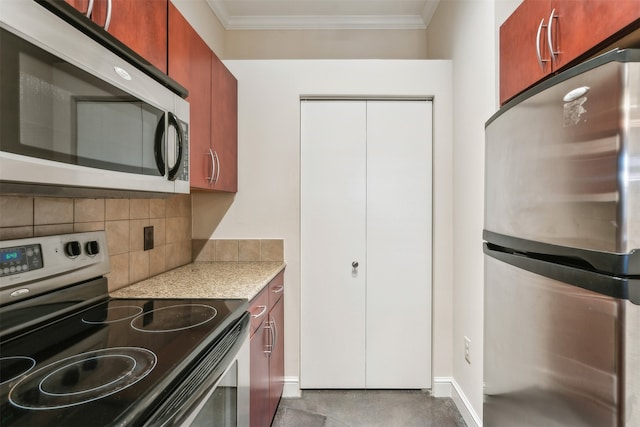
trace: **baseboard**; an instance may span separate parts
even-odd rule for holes
[[[465,421],[468,427],[482,427],[482,421],[471,405],[469,401],[464,393],[453,377],[435,377],[433,383],[432,392],[435,397],[451,397]]]
[[[299,377],[284,377],[284,384],[283,393],[282,397],[289,398],[297,398],[301,397],[301,392],[299,384]]]

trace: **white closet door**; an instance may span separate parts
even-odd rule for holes
[[[432,147],[432,103],[425,101],[369,101],[368,105],[367,124],[367,268],[366,388],[431,388],[431,301]]]
[[[301,103],[301,349],[300,388],[365,388],[365,367],[363,358],[365,353],[365,271],[363,266],[365,257],[366,173],[366,129],[365,125],[366,103],[361,101],[310,101]],[[360,264],[357,273],[353,273],[352,265],[354,261]]]

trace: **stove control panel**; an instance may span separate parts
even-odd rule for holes
[[[16,246],[17,247],[4,248],[0,250],[0,276],[11,275],[38,269],[43,267],[41,248],[40,244],[30,244],[32,245]]]
[[[107,246],[106,235],[104,231],[94,231],[50,236],[46,236],[4,241],[0,241],[0,306],[17,300],[26,298],[84,281],[104,276],[109,272],[110,268]]]

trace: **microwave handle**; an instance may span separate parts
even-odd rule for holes
[[[183,150],[184,138],[184,134],[181,126],[177,118],[173,113],[169,112],[168,115],[169,121],[169,125],[175,128],[177,136],[176,144],[178,145],[178,151],[177,158],[174,165],[169,169],[168,174],[168,180],[174,181],[181,169],[182,165]]]
[[[172,112],[167,112],[168,122],[168,126],[174,127],[176,131],[177,137],[178,152],[176,162],[168,171],[168,178],[170,181],[174,181],[180,171],[182,164],[184,134],[176,116]],[[164,140],[165,121],[163,115],[157,126],[155,134],[154,155],[159,172],[164,176],[165,172],[165,160],[162,154],[162,147]]]

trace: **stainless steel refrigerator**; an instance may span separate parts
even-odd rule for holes
[[[485,224],[484,388],[483,427],[640,427],[640,50],[615,50],[588,61],[539,84],[503,106],[486,124],[486,167]]]

